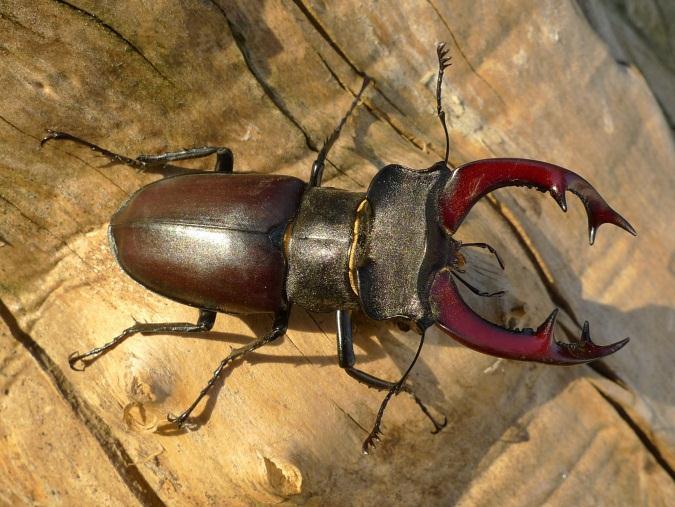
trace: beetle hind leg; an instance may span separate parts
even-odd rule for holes
[[[425,415],[434,425],[433,435],[439,432],[447,425],[447,416],[440,423],[435,419],[428,408],[405,382],[410,371],[418,358],[424,339],[422,338],[417,354],[409,368],[398,382],[387,381],[371,375],[354,367],[355,362],[350,311],[341,310],[337,311],[337,341],[339,365],[353,378],[369,387],[381,390],[389,390],[379,409],[373,429],[364,442],[362,450],[366,454],[379,440],[381,420],[389,400],[395,395],[401,392],[405,392],[411,396]]]
[[[221,376],[227,366],[235,360],[243,358],[249,353],[271,342],[284,335],[288,327],[289,309],[284,309],[277,314],[275,318],[272,331],[267,335],[257,339],[250,343],[234,350],[224,359],[220,363],[207,383],[190,406],[178,416],[172,414],[168,414],[167,418],[169,422],[173,423],[180,428],[185,425],[187,419],[199,403],[209,392]]]
[[[68,358],[69,365],[73,370],[82,371],[101,356],[114,348],[127,338],[135,334],[140,333],[146,335],[169,333],[188,333],[207,332],[211,330],[214,324],[216,316],[216,311],[202,309],[196,324],[188,323],[184,322],[180,323],[138,323],[126,329],[112,340],[104,345],[95,348],[85,353],[73,352]]]
[[[208,146],[181,150],[157,155],[140,155],[134,159],[115,153],[83,139],[65,132],[51,130],[47,130],[47,133],[40,142],[41,147],[51,140],[68,140],[87,147],[93,151],[107,158],[112,162],[124,164],[140,170],[152,167],[165,166],[170,162],[202,158],[215,154],[217,159],[214,171],[228,173],[233,173],[233,152],[227,147],[212,147]]]

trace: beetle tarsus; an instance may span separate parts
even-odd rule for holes
[[[363,454],[369,454],[369,450],[374,447],[381,440],[380,437],[382,435],[381,426],[381,422],[386,408],[391,398],[400,392],[400,387],[398,382],[387,393],[380,406],[372,429],[367,438],[363,441],[362,450]]]
[[[149,167],[164,166],[171,162],[201,158],[216,154],[216,159],[215,172],[233,173],[233,155],[231,149],[224,147],[213,147],[207,146],[187,149],[156,155],[140,155],[134,159],[110,151],[97,145],[66,132],[47,130],[47,133],[40,142],[41,147],[51,140],[68,140],[85,146],[109,159],[112,163],[121,163],[141,170]]]
[[[69,355],[68,360],[70,368],[76,371],[83,371],[105,353],[114,348],[120,343],[130,336],[141,331],[141,327],[146,324],[135,324],[118,335],[109,342],[101,346],[92,349],[85,353],[74,352]]]
[[[403,390],[412,396],[414,400],[427,418],[430,420],[434,427],[434,430],[431,431],[432,434],[436,434],[446,427],[448,421],[447,416],[443,416],[443,422],[438,422],[426,406],[408,386],[404,384]]]
[[[89,148],[93,151],[107,158],[112,162],[125,164],[138,169],[145,168],[146,164],[140,160],[134,159],[112,152],[92,143],[71,134],[64,132],[48,129],[46,135],[41,139],[40,146],[42,147],[48,142],[52,140],[68,140],[85,146]]]
[[[249,353],[271,342],[284,335],[287,329],[288,321],[289,309],[283,309],[276,317],[272,331],[266,336],[259,338],[248,344],[232,351],[226,358],[222,360],[205,386],[187,409],[177,416],[170,414],[167,415],[167,420],[180,428],[184,426],[187,419],[199,403],[210,391],[221,376],[227,366],[235,360],[243,358]]]
[[[79,351],[74,351],[68,356],[68,360],[69,366],[72,370],[81,372],[85,370],[88,365],[88,363],[84,360],[83,355],[80,354]]]
[[[127,338],[135,334],[140,333],[144,335],[167,333],[187,333],[206,332],[211,330],[214,324],[216,316],[216,312],[211,310],[201,309],[197,323],[195,324],[185,322],[181,323],[136,323],[125,330],[109,342],[101,346],[95,348],[85,353],[74,352],[69,355],[68,360],[69,366],[76,371],[84,371],[84,369],[103,355],[114,348]]]
[[[181,429],[186,429],[190,431],[197,430],[198,424],[187,421],[187,415],[183,413],[182,415],[176,416],[170,412],[167,416],[167,420],[178,428]]]
[[[381,433],[378,428],[373,430],[362,444],[362,453],[367,456],[373,448],[381,441],[380,437]]]

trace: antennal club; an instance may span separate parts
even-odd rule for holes
[[[449,155],[449,135],[446,120],[445,112],[442,106],[442,84],[444,72],[451,64],[451,56],[448,56],[448,51],[444,42],[437,43],[437,53],[439,68],[436,91],[437,111],[438,116],[442,124],[444,131],[446,143],[446,147],[444,161],[447,166]]]

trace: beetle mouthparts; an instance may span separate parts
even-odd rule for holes
[[[489,192],[505,186],[529,186],[551,194],[563,211],[567,210],[565,192],[569,190],[580,198],[587,212],[589,229],[589,241],[593,245],[597,230],[603,223],[611,223],[636,236],[635,230],[623,217],[613,210],[595,189],[582,177],[562,167],[539,161],[506,158],[481,160],[465,164],[454,171],[439,198],[439,207],[441,222],[447,233],[454,234],[474,204]],[[628,338],[607,346],[596,345],[590,338],[588,322],[584,325],[580,340],[574,343],[562,343],[555,340],[552,330],[558,310],[553,311],[545,321],[535,330],[509,330],[490,323],[472,311],[461,298],[448,269],[435,273],[430,293],[430,304],[433,317],[443,330],[465,345],[481,352],[504,358],[566,365],[588,362],[616,352],[628,342]]]
[[[554,337],[553,328],[558,311],[554,310],[549,316],[537,329],[509,330],[488,322],[474,312],[460,297],[457,287],[448,270],[442,270],[436,274],[431,287],[430,299],[433,316],[441,329],[466,346],[486,354],[511,359],[562,365],[570,365],[590,362],[618,351],[630,340],[627,338],[607,346],[598,345],[592,342],[589,332],[589,323],[585,322],[579,342],[571,343],[558,342]]]
[[[636,236],[636,231],[623,217],[613,210],[595,189],[585,179],[573,172],[558,166],[544,162],[524,159],[508,158],[497,158],[476,161],[463,165],[455,170],[441,195],[439,203],[442,223],[451,235],[455,232],[475,203],[489,192],[505,186],[523,186],[534,187],[543,192],[548,191],[556,201],[563,211],[568,210],[564,193],[568,190],[576,194],[584,204],[588,217],[590,245],[594,243],[597,230],[603,223],[611,223]]]

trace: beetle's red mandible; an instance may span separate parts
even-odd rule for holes
[[[635,230],[625,219],[615,212],[588,182],[573,172],[555,165],[538,161],[511,158],[481,160],[464,165],[455,170],[439,199],[440,222],[449,234],[454,234],[474,204],[489,192],[504,186],[526,186],[549,192],[564,211],[566,211],[565,191],[569,190],[579,196],[587,211],[589,227],[589,241],[593,244],[597,230],[602,223],[611,223],[635,235]],[[436,274],[432,284],[430,299],[435,319],[442,329],[465,345],[484,353],[506,358],[558,364],[573,364],[591,361],[615,352],[628,342],[628,338],[607,346],[598,346],[591,341],[587,322],[578,342],[572,344],[557,342],[553,336],[553,326],[557,311],[553,312],[537,330],[512,331],[489,323],[473,312],[462,300],[449,272],[444,270]]]

